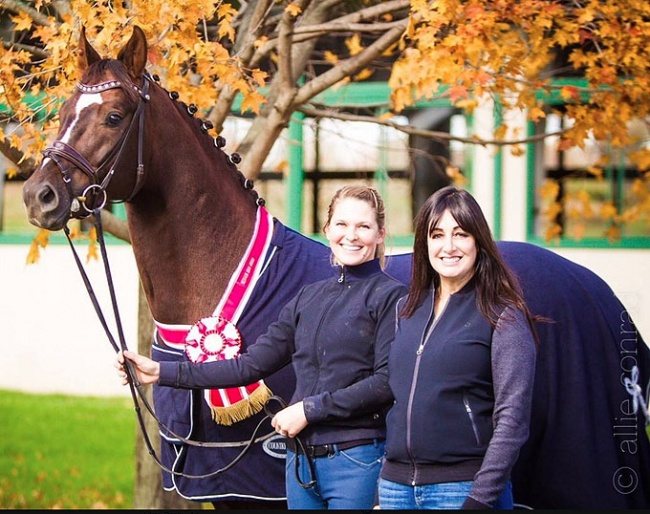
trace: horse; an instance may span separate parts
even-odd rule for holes
[[[188,338],[175,340],[174,327],[190,327],[214,313],[235,278],[250,271],[241,267],[259,231],[260,220],[267,219],[267,238],[256,256],[256,279],[240,305],[235,325],[241,336],[241,351],[254,342],[303,284],[329,276],[331,269],[329,247],[288,227],[268,212],[252,183],[237,169],[238,155],[225,153],[223,138],[209,135],[209,123],[196,117],[196,108],[186,104],[147,73],[147,38],[138,26],[115,58],[101,58],[81,30],[78,55],[83,78],[61,107],[59,132],[23,189],[24,205],[31,224],[54,231],[64,229],[70,219],[86,217],[107,202],[124,202],[133,251],[143,288],[156,327],[152,343],[152,357],[157,360],[187,360]],[[637,508],[650,506],[650,442],[645,432],[644,395],[649,384],[650,352],[625,308],[607,284],[593,272],[549,250],[526,242],[498,241],[499,250],[520,281],[531,311],[551,321],[538,324],[540,343],[534,388],[530,438],[522,449],[512,475],[515,504],[525,508]],[[220,505],[281,505],[285,498],[283,440],[270,432],[255,442],[232,470],[216,475],[210,472],[235,460],[266,414],[260,410],[229,424],[216,422],[204,392],[155,387],[154,406],[161,423],[163,487],[188,499]],[[275,395],[289,399],[296,380],[290,365],[263,381]],[[388,256],[386,271],[406,284],[410,281],[411,253]],[[183,438],[224,444],[207,447],[187,444]]]

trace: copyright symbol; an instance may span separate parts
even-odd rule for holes
[[[636,473],[632,468],[624,466],[617,469],[613,476],[613,485],[617,492],[621,494],[630,494],[638,487],[638,477]]]

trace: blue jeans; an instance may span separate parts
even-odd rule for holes
[[[396,483],[383,479],[379,479],[379,505],[381,510],[442,510],[461,509],[464,502],[468,496],[472,486],[473,481],[466,481],[414,486]],[[509,481],[504,491],[493,507],[496,510],[509,510],[513,509],[512,485]]]
[[[286,473],[286,486],[287,502],[289,510],[339,509],[356,510],[371,510],[375,502],[378,480],[385,444],[382,440],[372,444],[364,445],[341,451],[337,451],[331,456],[312,458],[315,477],[310,476],[307,457],[301,453],[297,455],[293,451],[287,450]],[[297,480],[295,468],[297,456],[299,460],[299,475],[302,483],[306,484],[315,479],[315,486],[308,488],[303,488]]]

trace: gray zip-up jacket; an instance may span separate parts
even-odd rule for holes
[[[387,418],[386,460],[381,473],[382,478],[402,484],[417,485],[470,480],[474,482],[465,508],[489,507],[497,500],[507,482],[521,447],[528,438],[536,354],[534,339],[523,313],[506,307],[494,330],[478,310],[474,282],[470,281],[462,290],[452,295],[443,311],[433,320],[433,291],[411,317],[398,319],[398,326],[389,361],[389,383],[395,399]]]
[[[159,385],[186,388],[228,388],[252,383],[264,378],[291,362],[296,376],[296,388],[290,403],[304,402],[305,413],[309,424],[300,435],[304,443],[310,445],[337,443],[362,439],[385,437],[385,413],[392,400],[387,373],[388,354],[395,331],[395,307],[398,299],[406,293],[407,287],[382,272],[378,259],[352,267],[333,267],[333,278],[306,285],[282,310],[277,321],[237,358],[195,365],[188,362],[161,361]]]

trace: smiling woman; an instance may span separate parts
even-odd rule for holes
[[[273,415],[271,423],[276,432],[286,439],[286,494],[289,509],[370,509],[373,505],[385,438],[385,414],[391,399],[388,387],[387,366],[388,351],[393,338],[397,300],[406,292],[406,287],[384,271],[385,212],[382,198],[375,189],[360,185],[341,188],[332,198],[323,230],[330,244],[333,263],[326,278],[303,287],[281,310],[277,320],[236,358],[196,359],[190,356],[192,362],[155,360],[128,351],[119,356],[116,366],[124,384],[130,382],[124,364],[126,358],[134,365],[139,383],[178,389],[241,387],[272,376],[290,363],[296,374],[296,386],[288,405]]]
[[[451,186],[439,190],[427,199],[417,216],[413,257],[413,276],[408,295],[400,305],[395,338],[390,352],[389,381],[395,400],[387,418],[387,437],[385,463],[379,484],[379,501],[381,509],[402,509],[479,508],[512,509],[514,504],[511,475],[519,453],[529,436],[538,337],[533,316],[526,303],[518,280],[501,256],[479,205],[468,191]],[[415,497],[421,495],[424,499],[416,504]]]
[[[446,300],[450,295],[459,290],[471,279],[477,257],[477,248],[475,238],[460,226],[448,209],[443,214],[437,224],[431,226],[428,241],[428,249],[429,259],[432,267],[441,279],[439,295]]]

